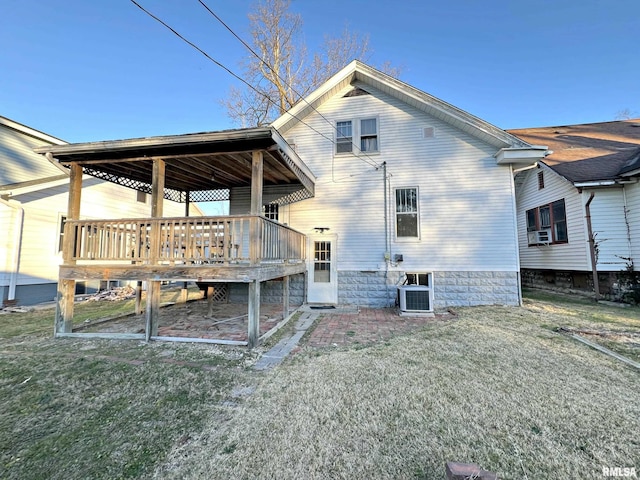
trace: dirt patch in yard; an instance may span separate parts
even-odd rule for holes
[[[160,309],[158,328],[158,336],[190,338],[217,339],[240,341],[247,341],[248,305],[239,303],[215,303],[210,316],[207,301],[203,299],[189,302],[166,305]],[[128,333],[144,333],[145,325],[145,314],[107,320],[97,319],[88,321],[74,329],[74,331],[85,332]],[[263,304],[260,308],[260,335],[267,332],[283,319],[283,307],[279,304]],[[297,307],[291,306],[291,312]]]

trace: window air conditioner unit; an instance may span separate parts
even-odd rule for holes
[[[545,230],[540,230],[536,232],[537,236],[537,243],[542,243],[546,244],[551,243],[551,230],[549,229],[543,229]]]
[[[398,287],[400,309],[401,313],[415,313],[432,312],[432,308],[430,294],[430,287],[422,285],[403,285]]]
[[[547,244],[551,243],[551,229],[543,229],[545,230],[533,231],[528,232],[528,245],[537,244]]]

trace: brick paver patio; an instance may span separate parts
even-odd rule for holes
[[[367,344],[386,340],[396,335],[408,333],[425,325],[447,318],[452,318],[451,315],[438,315],[434,317],[408,316],[400,316],[396,309],[388,308],[375,309],[369,308],[360,308],[359,313],[344,313],[338,312],[334,313],[319,311],[320,316],[307,341],[307,345],[313,347],[324,347],[357,343]]]

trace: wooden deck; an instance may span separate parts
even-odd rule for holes
[[[286,317],[289,299],[289,276],[306,272],[306,236],[282,224],[258,215],[242,216],[192,217],[94,220],[70,220],[65,223],[64,237],[65,255],[59,273],[59,313],[56,318],[55,336],[86,335],[73,333],[73,297],[76,280],[117,280],[147,282],[147,288],[145,340],[158,339],[158,320],[160,286],[163,281],[191,281],[208,283],[237,282],[249,284],[249,345],[254,347],[258,343],[260,288],[261,282],[282,277],[285,281],[283,302]],[[140,288],[135,313],[142,312]],[[122,338],[121,334],[112,337]]]
[[[88,279],[113,280],[133,280],[147,283],[145,340],[158,337],[158,318],[161,282],[171,280],[193,280],[213,284],[217,282],[243,282],[248,284],[248,346],[256,346],[259,336],[260,282],[283,276],[283,310],[288,310],[289,275],[305,272],[305,235],[260,215],[263,207],[263,187],[286,187],[287,194],[278,198],[278,204],[287,204],[313,197],[316,178],[281,135],[271,127],[251,129],[85,143],[41,148],[36,151],[69,168],[69,196],[63,243],[63,256],[58,285],[58,304],[54,328],[55,336],[73,334],[73,313],[76,281]],[[97,220],[81,220],[81,192],[85,173],[150,195],[150,213],[149,218]],[[251,187],[250,216],[190,217],[188,207],[191,202],[231,200],[231,189]],[[163,212],[164,199],[186,203],[185,217],[165,219]],[[137,296],[136,313],[142,307]]]
[[[141,280],[167,280],[239,282],[263,281],[305,271],[305,235],[275,221],[256,215],[244,216],[189,217],[145,219],[81,220],[67,220],[65,227],[65,240],[73,244],[68,260],[60,268],[60,279]]]

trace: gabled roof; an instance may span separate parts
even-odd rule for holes
[[[510,133],[528,142],[544,143],[552,152],[542,162],[573,183],[613,180],[640,169],[640,119],[596,123],[509,130]]]
[[[499,148],[531,148],[530,144],[493,125],[458,108],[405,83],[363,63],[354,60],[313,92],[272,123],[274,127],[282,132],[286,132],[302,119],[311,113],[327,100],[349,85],[365,86],[369,85],[416,108],[429,114]]]

